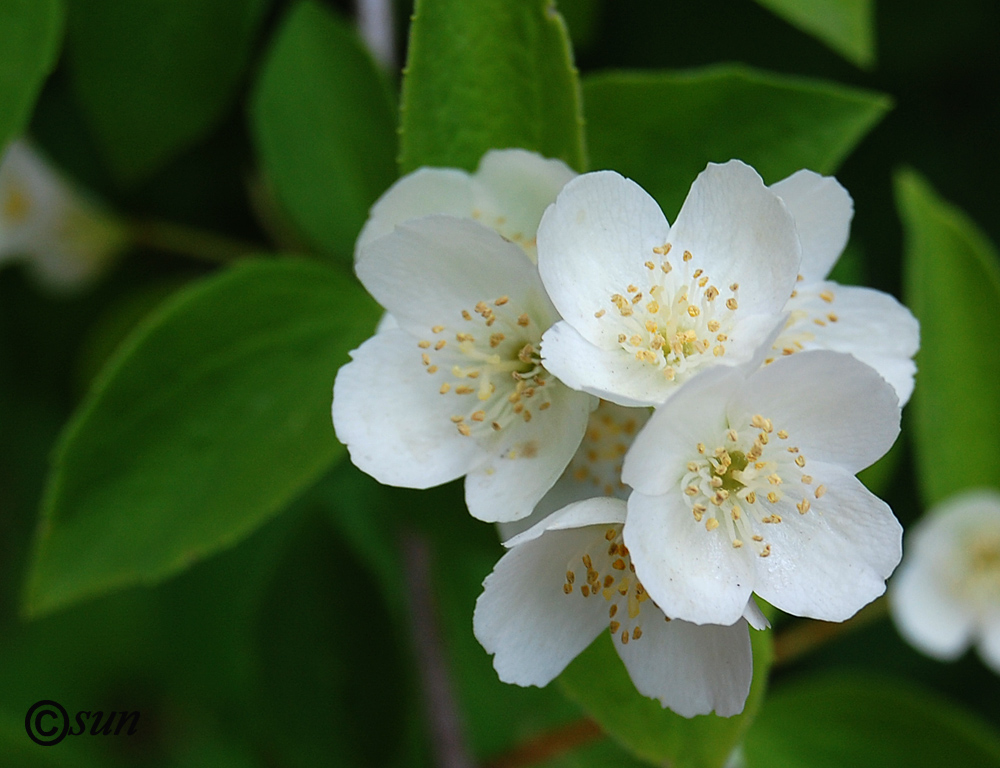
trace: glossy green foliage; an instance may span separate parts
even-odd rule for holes
[[[860,67],[871,68],[875,62],[874,4],[872,0],[756,0],[759,3],[801,30],[816,37],[845,58]]]
[[[271,0],[145,0],[139,3],[116,0],[71,0],[67,34],[70,69],[76,93],[111,169],[122,183],[130,184],[141,180],[195,141],[204,137],[233,104],[257,33]]]
[[[323,267],[291,260],[250,262],[179,293],[137,328],[100,376],[89,397],[65,431],[56,453],[27,593],[27,610],[38,615],[116,586],[156,581],[241,538],[285,505],[344,452],[329,423],[329,393],[337,367],[347,359],[347,353],[370,333],[378,315],[376,306],[356,284]]]
[[[62,38],[63,12],[60,0],[0,0],[0,154],[8,142],[23,131],[30,117],[36,99],[45,79],[56,64]]]
[[[548,0],[488,0],[471,4],[465,0],[418,0],[411,28],[407,66],[402,99],[400,164],[404,173],[423,165],[474,169],[487,149],[518,147],[561,159],[579,171],[584,164],[578,85],[567,33],[562,19]]]
[[[846,765],[875,766],[882,768],[936,768],[947,765],[993,768],[1000,765],[1000,740],[991,729],[947,700],[930,695],[914,685],[877,677],[826,673],[801,679],[781,690],[772,691],[761,710],[744,747],[747,768],[841,768]]]
[[[386,81],[348,24],[310,0],[294,5],[272,43],[255,88],[252,104],[252,128],[266,177],[285,213],[316,248],[350,262],[354,241],[374,200],[395,180],[396,126],[395,104]]]
[[[1000,485],[1000,458],[993,438],[1000,429],[1000,399],[996,395],[1000,372],[1000,357],[993,348],[985,347],[977,329],[994,328],[993,309],[1000,304],[1000,264],[995,247],[963,213],[939,197],[926,181],[910,170],[896,175],[896,196],[906,233],[905,285],[907,302],[921,324],[921,349],[916,358],[918,370],[916,386],[910,411],[916,450],[918,482],[925,504],[934,504],[965,488]],[[974,469],[969,465],[974,456]]]
[[[635,180],[659,201],[670,219],[675,216],[693,179],[710,162],[724,162],[736,157],[753,166],[769,185],[804,167],[826,175],[834,172],[840,163],[885,114],[891,104],[886,96],[823,82],[779,76],[740,66],[721,66],[685,72],[629,73],[603,73],[584,78],[584,103],[591,168],[611,168]]]
[[[709,715],[686,718],[660,706],[659,702],[639,694],[606,635],[602,635],[562,673],[559,679],[560,687],[609,733],[632,753],[652,763],[680,768],[721,768],[749,729],[763,700],[772,659],[771,632],[750,630],[754,659],[754,680],[742,714],[727,718]]]

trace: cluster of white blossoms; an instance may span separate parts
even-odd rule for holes
[[[929,512],[907,535],[907,554],[890,586],[889,603],[895,623],[903,637],[924,653],[941,660],[956,660],[974,641],[984,662],[1000,675],[1000,493],[990,489],[973,489],[950,498]]]
[[[110,214],[78,192],[25,140],[12,142],[3,152],[0,161],[0,265],[22,259],[42,284],[55,291],[68,291],[84,286],[93,280],[126,244],[126,234],[123,228]]]
[[[752,659],[748,629],[768,626],[752,594],[793,615],[841,622],[880,594],[901,556],[901,528],[889,509],[854,477],[886,452],[898,435],[901,406],[911,394],[919,327],[909,312],[891,297],[870,289],[840,286],[825,279],[847,241],[854,204],[836,180],[803,170],[768,188],[753,169],[738,161],[709,166],[695,181],[672,227],[651,197],[633,182],[609,170],[576,176],[565,165],[518,149],[488,152],[474,175],[452,169],[423,169],[400,180],[376,204],[356,248],[356,271],[363,284],[388,312],[376,332],[337,374],[333,405],[334,426],[356,465],[384,483],[422,489],[464,476],[467,506],[475,517],[498,524],[508,550],[488,577],[474,614],[474,630],[504,682],[545,686],[605,628],[638,690],[685,716],[740,713],[751,685]]]

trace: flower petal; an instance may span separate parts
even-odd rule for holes
[[[716,367],[699,374],[691,380],[654,413],[635,439],[625,458],[622,473],[623,482],[646,495],[660,495],[675,489],[680,494],[680,480],[686,470],[686,464],[697,444],[709,436],[722,433],[726,428],[726,403],[745,381],[745,374],[740,368]]]
[[[545,367],[569,387],[606,399],[623,406],[643,406],[656,405],[663,401],[663,373],[656,368],[623,353],[621,348],[605,349],[595,345],[586,339],[569,323],[562,321],[552,326],[542,337],[542,357]]]
[[[558,675],[576,655],[583,651],[607,624],[607,608],[604,600],[584,600],[577,591],[565,595],[563,588],[568,563],[604,532],[600,528],[588,527],[550,532],[512,548],[502,557],[484,583],[484,591],[477,601],[473,619],[474,634],[489,654],[495,654],[494,666],[501,680],[520,685],[544,686]]]
[[[973,618],[971,613],[955,602],[954,597],[941,587],[941,576],[925,562],[920,562],[910,558],[914,553],[907,549],[906,557],[890,583],[888,595],[892,616],[899,633],[906,641],[926,654],[940,660],[953,660],[959,657],[970,644],[973,628]],[[912,539],[908,538],[907,545],[913,545]]]
[[[408,220],[435,214],[466,218],[472,215],[473,184],[469,174],[459,169],[423,167],[397,180],[373,205],[355,246],[355,260],[362,258],[365,246],[375,239],[391,233],[396,226]]]
[[[833,267],[847,243],[854,211],[851,197],[835,178],[822,176],[812,171],[801,170],[770,186],[771,191],[780,196],[793,217],[801,245],[802,257],[800,272],[806,282],[823,280]]]
[[[699,624],[732,624],[741,618],[754,587],[754,567],[749,548],[733,549],[729,538],[706,530],[683,504],[679,493],[648,497],[635,490],[628,499],[628,515],[624,528],[624,540],[639,579],[648,593],[666,615]]]
[[[617,333],[594,317],[594,312],[605,306],[613,293],[621,292],[645,272],[644,262],[651,258],[653,248],[664,244],[670,231],[667,222],[655,200],[634,182],[609,170],[582,175],[568,182],[542,218],[538,231],[539,271],[551,299],[563,318],[591,343],[612,347]]]
[[[530,255],[534,252],[536,235],[540,220],[546,208],[555,201],[562,187],[577,175],[561,160],[545,158],[535,153],[520,149],[490,150],[485,154],[474,177],[475,200],[481,222],[495,229],[508,239],[524,247]]]
[[[473,517],[489,522],[516,520],[530,515],[536,504],[554,484],[574,455],[583,437],[594,400],[588,395],[573,391],[554,382],[547,388],[552,406],[545,411],[536,411],[531,422],[516,422],[505,429],[484,460],[468,473],[465,483],[466,502]]]
[[[660,611],[651,611],[655,617],[642,623],[642,636],[629,644],[614,643],[615,648],[625,664],[636,687],[642,694],[658,699],[662,704],[686,718],[715,711],[718,716],[728,717],[740,713],[743,709],[752,681],[752,654],[747,623],[742,618],[731,626],[704,625],[700,626],[679,620],[665,622]]]
[[[770,623],[757,604],[752,596],[748,601],[742,617],[748,622],[750,626],[756,630],[764,630],[770,628]]]
[[[836,466],[815,464],[812,468],[813,475],[827,487],[822,499],[814,499],[808,512],[802,515],[796,510],[794,497],[789,493],[772,508],[782,517],[782,522],[767,526],[765,541],[772,547],[768,558],[756,558],[755,593],[774,606],[790,614],[828,621],[844,621],[885,591],[885,581],[899,562],[901,555],[902,528],[887,505],[863,486],[854,476]]]
[[[347,446],[354,464],[383,484],[413,488],[428,488],[460,477],[485,456],[475,444],[458,433],[450,420],[449,404],[427,381],[427,375],[418,357],[412,354],[414,339],[403,331],[390,329],[371,338],[352,353],[352,360],[338,370],[334,386],[333,419],[338,438]]]
[[[995,616],[992,621],[984,627],[981,638],[978,645],[978,651],[981,658],[985,664],[998,674],[1000,674],[1000,616]]]
[[[824,349],[851,354],[872,367],[893,386],[903,406],[912,394],[915,368],[912,358],[919,348],[919,324],[910,311],[889,294],[865,287],[845,286],[830,282],[801,285],[786,307],[797,320],[782,335],[801,337],[805,349]]]
[[[701,267],[716,280],[740,284],[739,302],[741,309],[754,313],[779,312],[793,289],[800,265],[801,253],[794,222],[783,202],[765,186],[757,172],[740,161],[734,160],[720,165],[711,163],[695,180],[670,233],[672,248],[693,253],[692,265]]]
[[[627,507],[626,502],[618,498],[596,497],[572,503],[552,513],[535,525],[503,543],[509,548],[534,539],[551,530],[562,530],[594,525],[620,524],[625,522]]]
[[[522,249],[504,239],[494,231],[473,221],[445,216],[428,216],[401,224],[391,233],[370,242],[356,264],[357,274],[371,294],[395,317],[401,326],[418,334],[426,333],[428,326],[440,323],[449,326],[461,321],[462,310],[470,312],[479,301],[491,302],[501,296],[511,296],[511,305],[529,314],[534,322],[549,324],[555,320],[555,313],[545,295],[535,267]]]
[[[900,411],[894,390],[871,368],[846,354],[823,351],[807,351],[783,357],[755,372],[730,402],[727,409],[730,425],[747,424],[754,414],[760,414],[772,420],[775,426],[788,432],[792,443],[799,446],[807,459],[839,464],[854,473],[868,466],[887,452],[899,434]]]

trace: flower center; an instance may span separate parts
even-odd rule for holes
[[[703,523],[709,533],[719,530],[730,536],[733,547],[739,549],[749,544],[760,557],[770,557],[772,547],[765,539],[768,526],[781,524],[793,510],[803,517],[813,508],[813,503],[824,496],[826,489],[822,483],[813,487],[814,477],[805,473],[806,459],[797,446],[788,445],[789,435],[785,430],[775,430],[771,420],[757,414],[740,430],[729,428],[712,450],[703,443],[696,444],[694,457],[688,464],[680,485],[687,504],[697,522]]]
[[[16,184],[11,184],[3,196],[2,211],[2,217],[9,224],[15,225],[23,223],[28,217],[32,206],[32,202],[28,193]]]
[[[456,407],[451,419],[459,433],[465,436],[483,436],[500,431],[518,419],[531,422],[534,412],[546,410],[552,405],[546,387],[549,375],[540,363],[539,344],[544,328],[527,312],[518,312],[511,307],[509,297],[502,296],[489,303],[481,301],[471,310],[461,310],[462,323],[455,330],[443,325],[432,326],[430,337],[417,342],[426,373],[436,378],[439,395],[456,398]]]
[[[1000,603],[1000,533],[988,533],[976,532],[975,537],[967,540],[968,556],[964,578],[959,579],[958,590],[967,599],[987,609]]]
[[[596,410],[591,414],[583,440],[566,471],[567,476],[577,482],[591,486],[605,495],[626,499],[629,493],[629,487],[620,481],[624,457],[638,431],[650,416],[650,410],[645,408],[627,408],[602,400]]]
[[[609,526],[605,531],[603,538],[598,538],[585,550],[575,555],[567,565],[563,592],[568,596],[577,592],[584,598],[592,598],[601,595],[608,604],[609,632],[623,644],[642,638],[642,631],[639,620],[642,604],[650,598],[635,574],[635,569],[630,559],[629,551],[621,539],[622,524]],[[657,607],[653,615],[663,615]]]
[[[653,249],[654,254],[663,259],[658,265],[652,260],[644,262],[649,273],[648,287],[644,291],[634,284],[627,285],[625,293],[610,294],[610,308],[600,308],[595,314],[598,319],[605,318],[617,330],[617,343],[638,360],[659,369],[668,380],[673,381],[678,377],[685,378],[702,365],[724,355],[736,322],[739,284],[734,283],[729,286],[730,296],[723,300],[720,291],[702,269],[691,270],[690,263],[694,257],[688,250],[676,265],[666,258],[671,250],[671,243]]]

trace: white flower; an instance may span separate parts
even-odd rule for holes
[[[652,409],[645,407],[627,408],[602,399],[590,415],[584,437],[571,461],[555,484],[538,503],[530,516],[520,520],[498,524],[501,541],[506,541],[536,525],[549,515],[572,503],[598,497],[608,497],[627,500],[631,489],[620,481],[624,458],[635,437],[651,415]]]
[[[125,231],[104,212],[81,196],[37,153],[25,141],[16,141],[8,147],[0,165],[0,262],[23,256],[42,282],[54,289],[67,290],[82,286],[92,280],[125,244]]]
[[[775,193],[767,189],[755,171],[737,160],[721,165],[711,164],[695,181],[672,229],[654,200],[635,183],[609,171],[586,174],[569,182],[543,217],[538,233],[540,274],[552,300],[564,319],[545,334],[542,347],[545,366],[568,385],[627,406],[661,404],[697,371],[720,364],[729,366],[747,361],[785,322],[784,306],[795,285],[801,252],[792,216]]]
[[[638,580],[620,536],[627,506],[621,499],[599,498],[570,505],[510,542],[510,548],[486,579],[474,613],[474,633],[486,650],[495,655],[494,666],[501,680],[520,685],[547,685],[606,628],[613,636],[614,646],[639,691],[686,717],[713,711],[726,717],[742,711],[752,678],[752,658],[747,623],[761,629],[768,624],[753,602],[745,603],[744,610],[729,626],[700,626],[665,617]]]
[[[872,369],[846,354],[816,350],[786,357],[751,373],[745,368],[715,368],[691,382],[654,413],[627,455],[621,479],[632,487],[624,536],[639,576],[652,597],[670,615],[698,623],[730,623],[740,616],[752,591],[786,613],[832,621],[843,621],[884,591],[884,582],[900,559],[901,528],[887,505],[868,491],[853,475],[885,454],[899,433],[900,408],[892,388]]]
[[[525,518],[560,476],[581,441],[594,398],[565,387],[540,365],[540,337],[559,317],[545,293],[530,253],[535,233],[524,231],[521,246],[477,221],[446,215],[425,215],[399,223],[387,233],[388,221],[433,208],[433,189],[453,190],[452,181],[469,178],[459,171],[421,171],[399,182],[375,208],[356,258],[356,271],[363,284],[391,315],[338,373],[334,390],[333,417],[338,436],[348,447],[354,464],[383,483],[424,489],[465,475],[466,500],[471,514],[488,522]],[[526,185],[531,188],[534,179],[551,177],[552,164],[526,152],[490,153],[482,165],[504,182],[491,189],[513,190],[518,172],[542,167],[542,173],[527,174]],[[532,217],[523,205],[506,219],[526,222]],[[454,210],[446,194],[440,208]],[[502,168],[504,158],[514,161],[511,170]],[[491,208],[492,224],[501,216]]]
[[[825,280],[847,243],[854,205],[849,194],[835,179],[803,170],[769,187],[784,201],[795,221],[802,249],[800,279],[785,308],[790,314],[787,325],[773,345],[774,351],[785,355],[807,349],[827,349],[851,354],[874,368],[894,387],[903,406],[912,394],[915,368],[912,358],[919,346],[919,325],[908,309],[888,294],[866,287],[844,286]]]
[[[994,490],[978,489],[964,492],[949,499],[930,511],[907,535],[906,555],[889,588],[890,608],[897,627],[904,638],[926,654],[942,660],[957,659],[972,642],[977,644],[980,657],[1000,675],[1000,493]]]
[[[576,175],[564,162],[519,149],[489,150],[483,157],[476,172],[472,175],[460,169],[424,167],[400,179],[387,190],[373,206],[368,219],[356,243],[355,257],[360,259],[364,247],[374,239],[390,233],[397,224],[433,213],[477,220],[523,248],[533,261],[537,261],[535,237],[539,222],[547,206],[554,201],[561,188]]]

